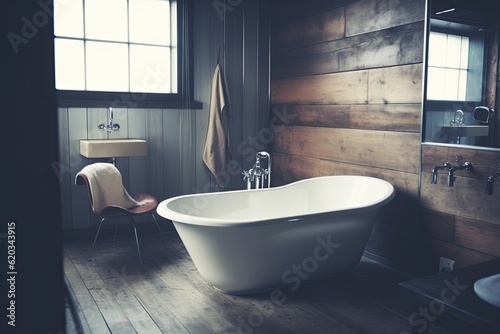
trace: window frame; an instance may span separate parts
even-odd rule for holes
[[[67,90],[56,90],[58,103],[58,107],[94,107],[135,108],[179,108],[202,109],[202,103],[193,100],[193,94],[193,53],[192,22],[191,18],[193,14],[193,0],[177,0],[177,6],[177,83],[178,93],[148,93],[126,92],[91,91]]]

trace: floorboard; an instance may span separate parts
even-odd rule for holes
[[[91,261],[86,260],[92,240],[69,241],[64,244],[64,257],[65,277],[70,294],[74,301],[73,312],[79,319],[79,324],[68,323],[68,333],[185,333],[189,334],[228,333],[248,334],[267,333],[292,333],[303,334],[338,333],[343,334],[362,333],[410,333],[409,314],[418,311],[418,305],[398,289],[397,283],[405,278],[402,274],[364,257],[354,270],[335,278],[301,285],[296,291],[286,290],[279,303],[273,303],[269,292],[246,296],[238,296],[221,293],[208,284],[198,273],[179,237],[174,233],[165,233],[167,245],[166,249],[158,235],[142,235],[140,240],[143,264],[139,264],[134,238],[123,237],[117,240],[114,248],[111,240],[98,240]],[[452,333],[436,323],[432,323],[429,333],[448,334]]]

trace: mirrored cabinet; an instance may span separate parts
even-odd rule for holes
[[[423,110],[424,127],[423,132],[423,142],[432,142],[500,148],[500,118],[498,114],[499,105],[497,96],[498,72],[499,26],[498,11],[500,4],[497,0],[429,0],[427,24],[425,82]]]

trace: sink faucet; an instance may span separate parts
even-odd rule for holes
[[[107,125],[103,123],[99,124],[98,129],[102,131],[106,130],[109,134],[112,131],[117,131],[120,129],[120,125],[116,123],[114,125],[113,122],[113,108],[111,107],[109,107],[107,111],[108,124]]]
[[[487,180],[486,194],[489,195],[493,195],[494,191],[494,179],[498,177],[499,179],[500,177],[500,171],[489,176]]]
[[[465,115],[463,111],[459,109],[455,112],[453,120],[450,121],[450,125],[463,125],[464,123],[464,119]]]
[[[471,170],[473,167],[471,163],[469,162],[465,162],[465,163],[459,166],[456,166],[449,169],[448,178],[448,185],[449,187],[453,187],[456,177],[454,176],[454,172],[458,170]]]
[[[444,162],[442,165],[434,167],[432,171],[432,175],[431,184],[437,184],[437,181],[438,171],[442,169],[448,169],[448,170],[452,168],[451,164],[448,162]]]

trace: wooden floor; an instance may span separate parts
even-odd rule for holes
[[[66,242],[64,249],[65,277],[69,292],[69,305],[74,304],[75,322],[68,321],[68,333],[233,333],[394,333],[401,334],[410,332],[409,316],[420,309],[415,303],[398,289],[397,283],[406,277],[364,258],[354,270],[344,275],[333,279],[304,284],[294,292],[284,289],[286,299],[282,305],[273,305],[269,293],[246,296],[228,295],[217,291],[201,278],[178,236],[174,233],[166,233],[168,248],[164,248],[159,235],[140,235],[143,264],[139,266],[134,238],[118,239],[114,249],[110,240],[98,241],[92,261],[86,259],[92,240]],[[455,333],[441,328],[436,321],[429,323],[430,333]]]

